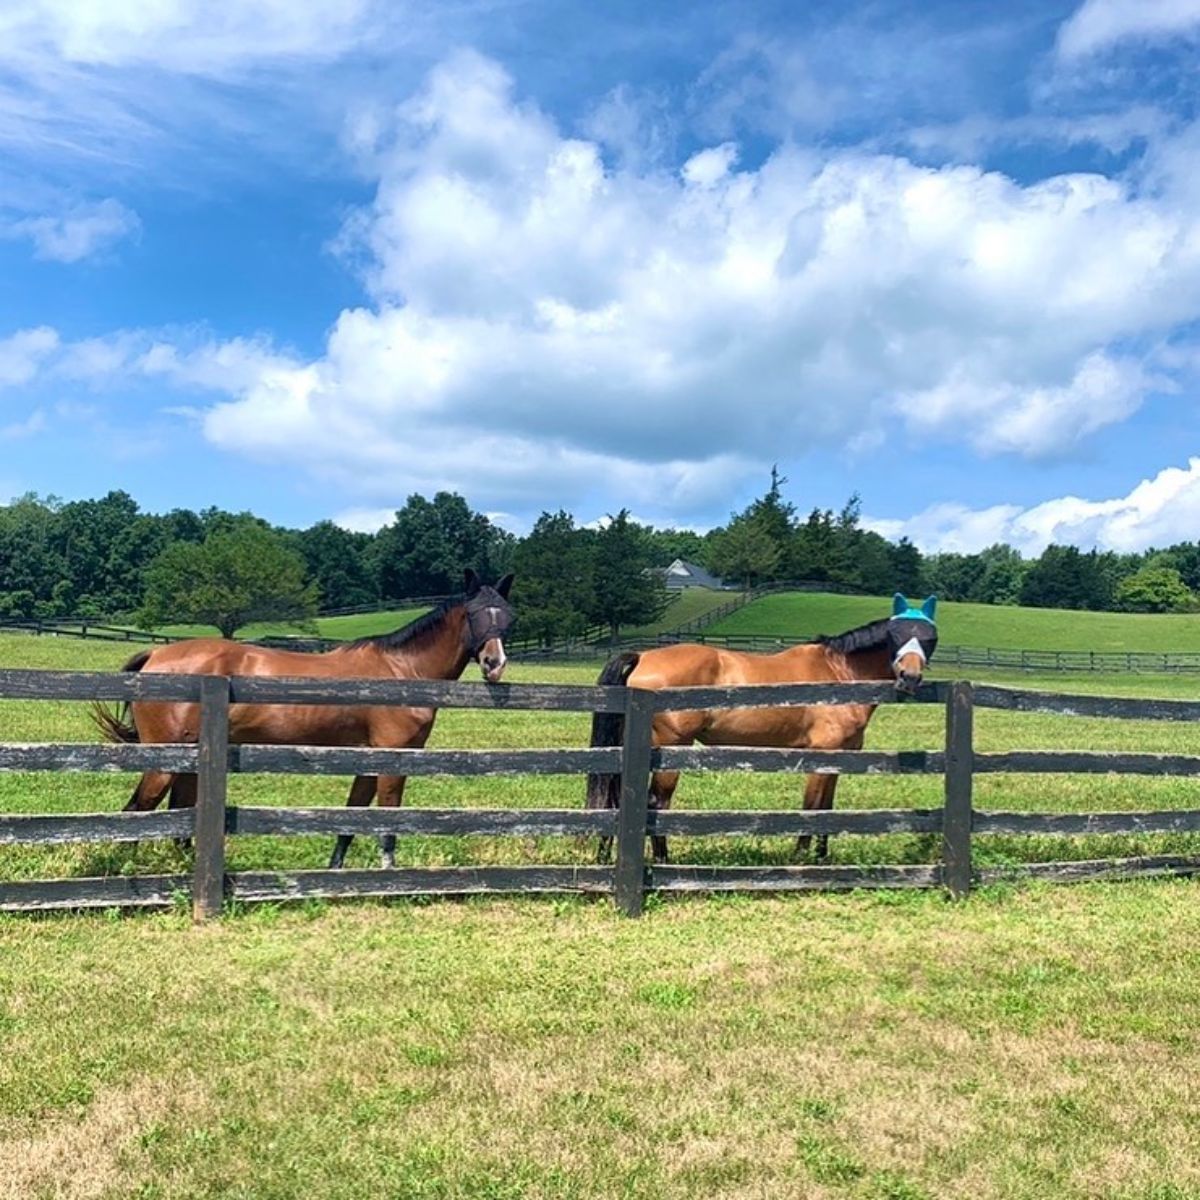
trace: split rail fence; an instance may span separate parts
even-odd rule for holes
[[[1200,702],[1054,695],[964,682],[926,684],[913,701],[945,705],[945,740],[942,750],[832,751],[730,747],[651,747],[654,714],[687,709],[898,702],[894,687],[879,683],[683,688],[659,691],[593,686],[495,685],[415,680],[331,680],[2,670],[0,700],[157,701],[200,705],[197,744],[0,744],[0,770],[137,772],[149,769],[198,775],[197,807],[154,813],[0,814],[0,846],[193,838],[195,854],[192,874],[0,882],[0,910],[172,905],[188,894],[197,920],[218,915],[226,898],[249,901],[439,894],[577,892],[609,894],[627,915],[640,914],[646,893],[944,887],[953,897],[964,897],[973,885],[1015,875],[1064,882],[1093,878],[1200,872],[1200,856],[1162,855],[1086,861],[1032,863],[1013,868],[976,868],[972,861],[972,835],[1200,833],[1200,809],[1129,812],[1051,813],[979,811],[972,803],[973,778],[984,773],[1085,773],[1200,777],[1200,756],[1102,752],[1019,751],[980,753],[974,749],[973,721],[976,708],[1146,720],[1200,720]],[[626,724],[621,747],[520,750],[433,750],[229,744],[229,706],[238,703],[421,706],[621,714]],[[228,776],[235,773],[448,776],[558,775],[595,772],[621,775],[621,805],[617,811],[234,806],[227,802]],[[539,865],[226,872],[227,835],[612,836],[618,849],[614,865]],[[756,772],[942,775],[944,804],[929,810],[656,811],[648,807],[649,774],[656,769]],[[646,835],[723,836],[869,835],[899,832],[940,836],[940,862],[915,865],[718,866],[650,865],[645,859]]]

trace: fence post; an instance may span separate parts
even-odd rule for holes
[[[645,854],[650,776],[650,758],[653,714],[651,691],[629,687],[626,694],[627,702],[623,742],[620,805],[618,812],[617,847],[614,888],[616,906],[625,916],[640,916],[643,908],[645,888]]]
[[[973,685],[969,682],[953,682],[950,687],[947,699],[945,745],[945,783],[943,821],[943,882],[953,898],[964,898],[970,891],[972,875],[971,850],[973,765]]]
[[[204,676],[200,682],[200,718],[197,772],[197,801],[194,831],[193,919],[199,921],[220,915],[224,891],[226,805],[227,787],[230,683],[225,676]]]

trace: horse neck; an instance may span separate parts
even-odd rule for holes
[[[459,678],[470,660],[465,633],[466,609],[462,604],[448,609],[436,630],[423,637],[415,644],[403,646],[395,650],[383,651],[394,671],[417,678],[454,680]]]
[[[882,681],[891,679],[893,674],[889,646],[883,645],[846,654],[830,654],[839,660],[851,681]]]

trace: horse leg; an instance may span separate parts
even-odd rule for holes
[[[168,797],[168,809],[194,808],[197,802],[198,784],[198,776],[193,773],[182,773],[175,776]],[[176,845],[183,851],[191,850],[192,839],[185,837],[175,839]]]
[[[805,810],[828,810],[832,808],[838,775],[810,775],[807,781],[803,806]],[[828,835],[817,835],[816,852],[816,862],[824,861],[828,856]],[[798,859],[807,856],[812,840],[811,835],[801,835],[797,840],[795,854]]]
[[[677,771],[662,771],[653,773],[651,781],[649,808],[658,811],[665,811],[669,808],[681,774]],[[665,864],[669,861],[667,841],[665,835],[655,834],[650,837],[653,861],[657,864]]]
[[[355,807],[364,807],[369,805],[376,792],[377,781],[375,776],[357,776],[353,781],[346,806]],[[346,853],[353,840],[353,834],[340,834],[338,838],[329,863],[329,869],[340,869],[343,865]]]
[[[154,771],[148,771],[143,774],[130,799],[124,807],[125,812],[133,811],[142,812],[154,809],[172,784],[174,777],[171,773]]]
[[[401,804],[406,778],[402,776],[381,776],[378,781],[378,804],[380,808],[396,808]],[[383,834],[380,839],[380,844],[383,869],[395,869],[395,852],[396,834]]]

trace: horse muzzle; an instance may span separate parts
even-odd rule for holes
[[[497,642],[494,642],[480,652],[478,660],[484,680],[490,684],[498,683],[502,677],[507,661],[502,645]]]

